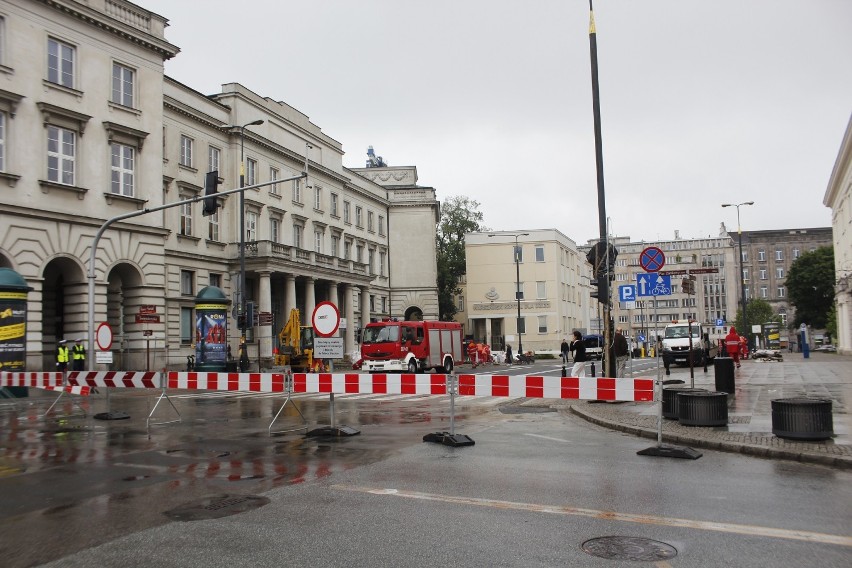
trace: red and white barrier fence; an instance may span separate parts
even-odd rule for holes
[[[161,383],[161,374],[157,372],[71,372],[67,374],[67,385],[62,385],[62,372],[1,372],[0,386],[29,386],[39,388],[61,386],[119,388],[162,388],[182,390],[211,390],[268,393],[287,392],[287,376],[279,373],[169,372],[165,374],[165,381]],[[650,378],[565,377],[533,375],[486,375],[462,374],[457,376],[459,396],[517,397],[559,399],[649,402],[654,401],[654,380]],[[294,373],[291,393],[366,394],[433,395],[448,395],[448,376],[441,374]]]

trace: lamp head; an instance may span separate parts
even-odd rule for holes
[[[264,123],[264,119],[258,119],[254,121],[247,124],[245,125],[247,126],[256,125],[260,125]]]

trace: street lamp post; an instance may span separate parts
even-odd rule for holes
[[[518,240],[520,236],[528,236],[530,233],[518,233],[516,234],[503,234],[499,235],[495,234],[489,234],[488,237],[505,236],[514,237],[515,241],[514,254],[514,259],[516,267],[516,288],[515,292],[517,305],[517,314],[516,327],[518,334],[518,348],[517,352],[519,355],[523,354],[522,343],[522,335],[520,323],[521,321],[521,297],[519,273],[519,242]]]
[[[239,312],[241,316],[240,337],[240,344],[241,348],[246,350],[245,355],[247,358],[246,333],[247,324],[246,301],[246,281],[245,258],[245,199],[244,192],[240,192],[239,196],[240,218],[240,268],[239,291]],[[264,123],[264,119],[258,119],[240,126],[240,167],[239,188],[245,187],[244,134],[246,126],[260,125]]]
[[[742,233],[740,221],[740,206],[747,205],[753,205],[754,201],[750,201],[737,204],[728,203],[720,205],[723,207],[736,207],[737,213],[740,266],[741,296],[741,305],[744,331],[750,350],[751,348],[751,342],[746,311],[747,302],[746,297],[746,289],[744,271],[744,264],[742,244]]]

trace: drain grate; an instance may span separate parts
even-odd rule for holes
[[[547,407],[521,406],[504,406],[499,408],[499,411],[504,414],[524,414],[545,413],[556,412],[556,409]]]
[[[216,519],[238,514],[264,506],[270,502],[269,498],[251,495],[237,495],[223,494],[195,501],[165,512],[163,514],[174,520],[183,521],[190,521]]]
[[[581,546],[582,550],[588,554],[605,559],[616,560],[645,561],[655,561],[671,559],[677,555],[677,551],[674,547],[662,542],[640,537],[608,536],[587,540]]]

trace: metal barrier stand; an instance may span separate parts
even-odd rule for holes
[[[334,392],[329,393],[330,409],[330,426],[317,428],[306,433],[306,436],[317,437],[317,436],[328,437],[351,436],[360,434],[360,430],[347,426],[335,426]],[[329,360],[329,373],[334,374],[334,364],[333,360]]]
[[[450,395],[450,431],[433,433],[428,434],[423,437],[423,442],[433,442],[454,447],[471,446],[476,443],[469,436],[461,434],[455,434],[455,398],[458,393],[458,379],[454,371],[446,377],[447,390]]]
[[[285,386],[286,398],[284,402],[273,418],[268,428],[268,432],[270,436],[274,434],[293,432],[293,431],[308,430],[307,421],[302,412],[292,399],[293,383],[293,379],[292,372],[288,369],[285,374]],[[303,426],[290,429],[273,431],[272,428],[274,424],[288,403],[291,403],[298,413],[302,420]]]
[[[174,423],[183,421],[180,413],[166,393],[167,375],[164,371],[161,371],[160,376],[160,383],[161,393],[146,420],[146,429],[150,429],[150,425],[162,425]],[[168,421],[158,422],[150,422],[159,404],[165,398],[174,410],[178,417],[177,419]]]
[[[58,403],[65,393],[64,387],[68,386],[67,379],[67,375],[65,371],[63,371],[60,391],[58,396],[50,406],[40,418],[45,418]],[[71,398],[72,403],[76,405],[81,411],[83,416],[87,416],[86,410],[78,403],[75,399]],[[65,415],[66,417],[71,416],[77,416],[75,415]]]

